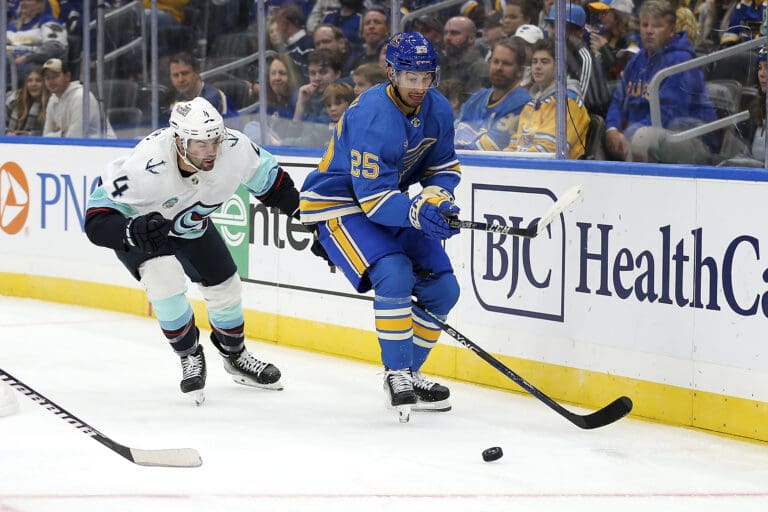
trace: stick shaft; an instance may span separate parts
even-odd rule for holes
[[[546,394],[527,381],[521,376],[506,366],[471,340],[467,338],[436,315],[414,302],[414,306],[421,310],[440,326],[442,330],[521,387],[563,417],[575,425],[583,429],[592,429],[601,427],[617,421],[629,413],[632,408],[632,401],[627,397],[621,397],[599,410],[587,415],[580,415],[567,410]]]

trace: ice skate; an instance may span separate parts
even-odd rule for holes
[[[411,408],[417,401],[417,397],[414,390],[409,369],[397,370],[385,370],[384,389],[387,394],[387,407],[397,410],[400,422],[405,423],[409,421]]]
[[[190,355],[181,357],[181,363],[183,372],[183,376],[180,384],[180,388],[183,393],[194,399],[196,405],[200,406],[205,400],[204,390],[206,378],[206,364],[202,345],[198,345],[197,349]]]
[[[417,402],[411,409],[415,411],[426,411],[445,412],[451,410],[451,405],[449,400],[450,392],[448,388],[440,384],[431,381],[425,378],[421,372],[415,371],[412,375],[413,390],[417,397]]]
[[[244,348],[238,353],[229,353],[220,342],[213,331],[210,337],[211,341],[218,350],[222,357],[225,370],[232,376],[233,381],[243,385],[273,390],[282,390],[284,385],[280,382],[281,372],[277,367],[270,363],[261,361]]]
[[[244,385],[273,390],[282,390],[284,385],[280,382],[281,374],[279,369],[270,363],[261,361],[245,349],[237,355],[222,356],[225,369],[232,377],[234,382]]]

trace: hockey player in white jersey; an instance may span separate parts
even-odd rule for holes
[[[93,244],[114,249],[117,256],[144,288],[166,337],[175,353],[180,356],[183,374],[180,386],[182,392],[193,396],[199,405],[204,399],[206,364],[192,309],[186,295],[186,275],[199,286],[205,301],[212,330],[211,341],[223,357],[225,369],[237,383],[271,389],[282,389],[278,367],[258,359],[245,348],[241,285],[235,264],[221,237],[208,218],[242,184],[266,206],[276,206],[286,215],[298,217],[298,193],[290,177],[270,153],[254,144],[241,132],[225,129],[222,117],[208,101],[200,97],[174,105],[170,118],[170,127],[155,131],[140,142],[129,156],[111,162],[101,177],[101,182],[89,198],[85,227],[86,234]]]

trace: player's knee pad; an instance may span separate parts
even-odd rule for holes
[[[209,311],[221,311],[226,310],[234,306],[239,307],[241,303],[242,295],[242,287],[239,275],[236,273],[221,283],[211,286],[201,286],[200,288]]]
[[[141,264],[139,268],[139,273],[141,277],[141,283],[150,301],[165,299],[177,295],[184,295],[187,290],[187,278],[182,267],[180,262],[173,256],[162,256],[150,259]]]
[[[388,297],[410,297],[412,293],[415,282],[412,265],[408,257],[400,253],[387,255],[375,262],[373,266],[368,269],[368,274],[376,294],[377,295]]]
[[[460,288],[455,275],[451,272],[446,272],[431,277],[419,285],[416,293],[419,303],[423,305],[430,311],[438,315],[447,315],[459,300]]]

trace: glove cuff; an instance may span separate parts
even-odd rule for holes
[[[133,222],[134,222],[134,218],[129,218],[127,223],[125,227],[125,239],[129,246],[133,247],[137,247],[137,246],[131,234],[131,230]]]

